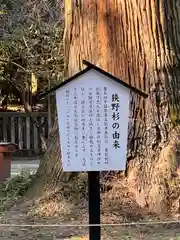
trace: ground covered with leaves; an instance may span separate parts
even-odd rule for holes
[[[25,194],[34,177],[27,172],[22,172],[21,174],[12,178],[5,183],[0,185],[1,216],[0,219],[0,239],[7,240],[24,240],[22,239],[30,240],[35,239],[39,240],[68,239],[74,240],[83,239],[88,239],[88,226],[79,226],[88,224],[88,202],[86,197],[75,197],[69,198],[69,195],[64,194],[61,192],[52,193],[42,199],[30,200],[27,199]],[[101,219],[103,224],[121,224],[119,225],[102,226],[102,239],[106,240],[110,239],[115,240],[121,239],[126,240],[131,240],[144,239],[148,240],[152,239],[173,240],[180,240],[180,223],[158,224],[151,224],[155,221],[164,221],[169,220],[168,216],[164,216],[158,217],[153,214],[150,214],[145,208],[141,208],[134,200],[132,195],[129,193],[127,188],[119,180],[110,191],[102,193]],[[130,224],[125,227],[124,223]],[[177,215],[174,219],[178,219]],[[145,223],[149,221],[149,225]]]

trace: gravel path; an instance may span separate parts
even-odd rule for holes
[[[20,159],[18,160],[17,158],[12,160],[11,169],[11,176],[17,175],[18,174],[23,170],[28,170],[32,172],[32,173],[36,172],[37,169],[39,165],[40,160],[37,158],[31,159],[33,158],[26,158]]]

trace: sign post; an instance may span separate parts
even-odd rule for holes
[[[127,137],[128,131],[130,90],[146,98],[146,94],[88,62],[83,61],[88,67],[49,91],[41,95],[40,99],[52,91],[56,91],[56,98],[59,130],[62,158],[62,164],[64,172],[88,172],[89,209],[89,224],[93,225],[97,223],[97,226],[90,226],[89,232],[90,234],[90,240],[100,240],[100,192],[99,171],[114,171],[125,170],[126,164]]]
[[[91,225],[96,224],[99,226],[90,226],[89,231],[89,240],[99,240],[101,235],[100,222],[100,185],[99,176],[99,172],[88,172],[88,185],[89,203],[89,224]]]

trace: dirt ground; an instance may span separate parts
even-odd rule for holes
[[[56,227],[52,226],[48,227],[47,226],[29,227],[25,226],[21,227],[6,227],[2,226],[0,229],[0,239],[5,240],[35,240],[33,239],[42,240],[54,240],[52,239],[60,240],[64,239],[79,240],[88,239],[88,227],[62,227],[58,226]],[[146,240],[156,240],[154,239],[163,240],[180,240],[180,224],[167,224],[136,226],[108,226],[102,227],[102,240],[137,240],[141,239]],[[1,223],[12,224],[28,225],[32,224],[39,225],[49,225],[60,224],[67,225],[71,224],[75,225],[82,224],[82,223],[87,224],[87,214],[84,207],[77,206],[76,213],[72,215],[71,212],[68,216],[51,217],[45,218],[31,217],[27,215],[27,210],[21,206],[15,206],[11,210],[1,217]],[[102,222],[107,223],[107,222],[116,223],[118,218],[122,218],[122,215],[107,212],[106,214],[102,214]]]
[[[88,239],[88,227],[68,226],[69,225],[77,225],[88,224],[88,212],[87,214],[88,205],[88,201],[72,201],[68,203],[66,200],[57,202],[55,199],[47,202],[46,201],[37,203],[34,206],[34,203],[26,201],[18,203],[0,216],[0,224],[13,224],[17,226],[10,226],[0,225],[0,240],[56,240],[68,239],[75,240],[83,240]],[[158,217],[153,214],[149,214],[148,210],[140,207],[133,199],[133,197],[124,191],[115,191],[119,194],[111,194],[111,192],[102,195],[101,218],[102,223],[107,224],[122,224],[120,225],[102,227],[102,240],[162,240],[180,240],[180,223],[164,224],[152,224],[153,221],[164,221],[169,220],[167,216]],[[149,224],[139,225],[141,224],[133,224],[140,222],[149,222]],[[54,225],[56,224],[63,225],[68,225],[66,226],[46,226],[49,225]],[[132,223],[133,225],[124,226],[123,223]],[[28,226],[26,225],[43,225],[45,226]],[[19,225],[25,225],[23,226],[18,226]]]

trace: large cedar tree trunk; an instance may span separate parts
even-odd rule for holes
[[[148,206],[150,210],[159,213],[173,211],[178,212],[179,208],[179,183],[178,166],[179,162],[178,147],[180,143],[179,120],[179,113],[180,69],[179,65],[180,49],[179,51],[180,37],[180,0],[115,0],[65,0],[65,59],[66,63],[65,68],[65,77],[69,77],[83,69],[82,62],[83,58],[95,64],[132,85],[145,91],[149,94],[148,100],[145,101],[136,96],[132,96],[131,109],[132,107],[129,135],[126,178],[130,189],[134,194],[137,202],[143,206]],[[57,183],[60,179],[59,175],[60,165],[56,168],[59,157],[59,145],[57,150],[53,151],[49,149],[47,155],[49,156],[48,163],[39,169],[40,176],[44,175],[49,176],[53,175],[49,164],[53,166],[54,171],[53,178]],[[56,127],[54,136],[57,136],[57,127]],[[57,146],[57,137],[53,146]]]

